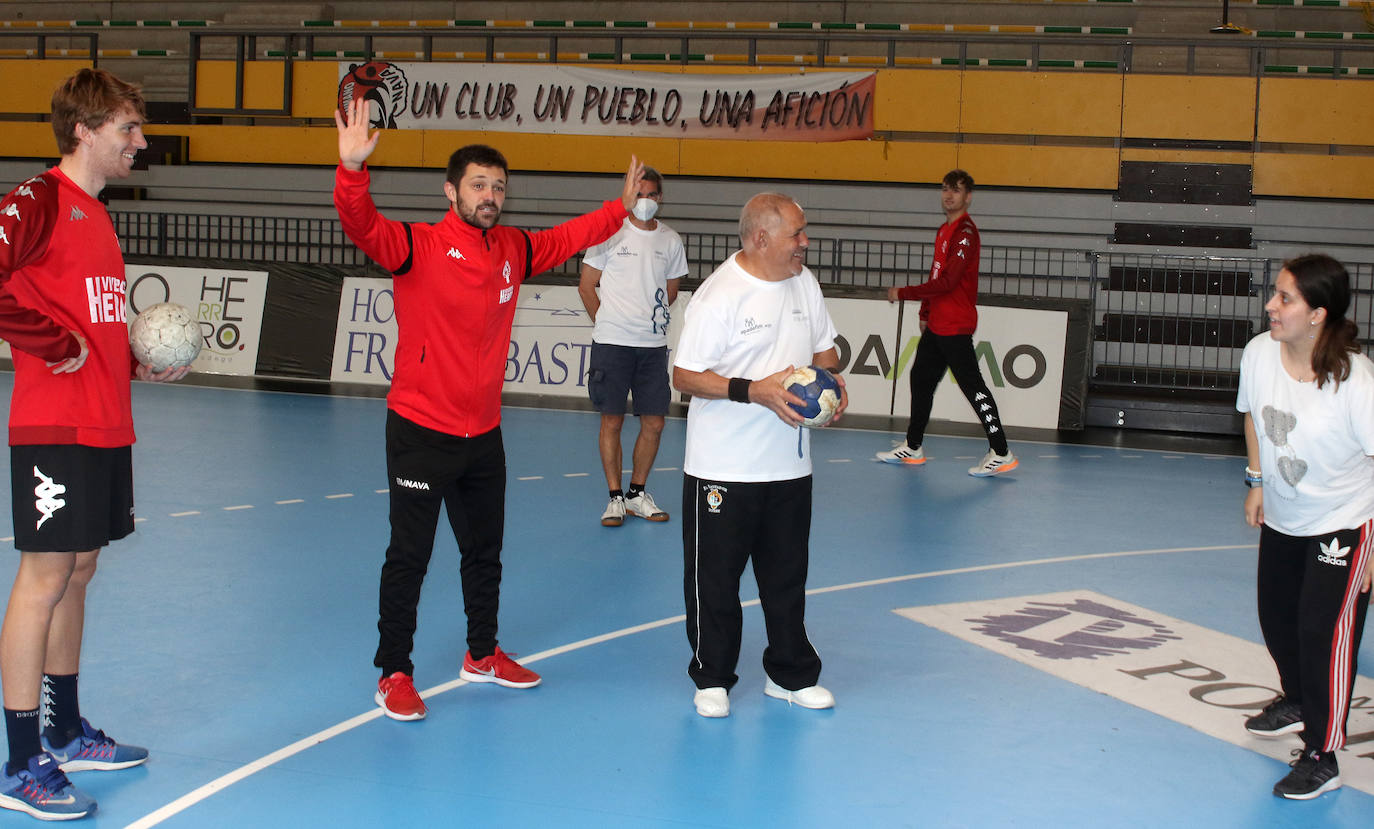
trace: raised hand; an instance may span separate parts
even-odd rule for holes
[[[627,211],[632,210],[639,198],[639,185],[643,178],[644,164],[638,160],[636,156],[632,155],[625,177],[622,193],[622,203]]]
[[[370,101],[355,99],[347,103],[347,123],[339,110],[335,110],[334,117],[338,132],[339,154],[341,164],[347,169],[354,171],[361,170],[364,162],[376,148],[380,137],[380,130],[369,132]]]

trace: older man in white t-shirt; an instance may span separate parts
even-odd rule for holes
[[[615,236],[587,250],[580,272],[579,295],[594,323],[593,342],[589,364],[588,387],[590,399],[600,414],[599,449],[610,497],[601,519],[602,526],[621,526],[627,514],[662,523],[670,518],[666,511],[660,509],[646,490],[648,476],[656,457],[670,402],[667,367],[667,335],[670,307],[677,296],[680,278],[688,272],[684,248],[679,234],[655,218],[662,196],[662,175],[646,166],[636,205]],[[622,457],[621,434],[629,395],[641,424],[633,452],[629,491],[622,491]]]
[[[674,362],[674,387],[692,396],[688,414],[684,470],[683,519],[686,620],[692,655],[688,671],[697,688],[693,703],[702,717],[728,716],[728,691],[735,684],[742,629],[739,581],[751,557],[765,619],[769,645],[763,655],[766,695],[808,708],[831,708],[834,696],[818,684],[822,661],[806,635],[804,616],[812,494],[810,432],[797,433],[803,417],[789,405],[803,403],[781,384],[794,368],[810,364],[838,372],[835,331],[816,278],[803,264],[808,243],[804,212],[790,197],[766,192],[749,200],[739,220],[742,247],[706,279],[689,303]],[[837,374],[842,391],[840,414],[849,401]]]

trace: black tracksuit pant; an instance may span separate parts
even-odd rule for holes
[[[741,647],[743,616],[739,593],[740,579],[751,557],[768,635],[762,663],[768,676],[784,689],[797,690],[818,684],[821,660],[807,637],[804,623],[812,496],[812,476],[783,481],[746,483],[713,481],[685,475],[683,494],[684,582],[687,633],[692,652],[688,673],[698,688],[733,687],[739,679],[735,672]]]
[[[1263,524],[1260,535],[1257,584],[1259,619],[1265,643],[1277,667],[1284,697],[1301,705],[1304,725],[1302,737],[1307,749],[1334,751],[1343,747],[1358,654],[1370,596],[1360,591],[1364,565],[1369,557],[1371,521],[1362,527],[1309,537],[1288,536]]]
[[[379,644],[374,662],[386,676],[398,671],[413,674],[412,652],[421,588],[431,558],[441,503],[445,508],[461,554],[460,571],[467,622],[467,646],[474,660],[490,655],[497,644],[497,623],[502,567],[500,557],[503,542],[506,463],[500,427],[468,439],[424,428],[388,410],[386,429],[386,447],[389,482],[391,538],[381,574],[379,604]]]
[[[1009,448],[995,401],[979,370],[971,335],[937,335],[926,330],[920,338],[909,377],[911,398],[907,445],[914,449],[922,445],[937,387],[947,370],[952,372],[959,387],[977,416],[993,451],[1000,455],[1007,455]]]

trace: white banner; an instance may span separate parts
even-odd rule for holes
[[[1067,328],[1067,312],[978,305],[979,327],[973,338],[980,369],[996,401],[1003,425],[1057,429],[1062,385]],[[903,340],[899,348],[896,341],[898,305],[869,299],[831,299],[825,301],[842,339],[840,356],[850,397],[849,412],[907,417],[910,411],[909,374],[919,336],[916,303],[906,303]],[[937,389],[931,418],[975,424],[978,418],[949,374]],[[898,379],[894,398],[892,380],[894,371]]]
[[[141,310],[159,302],[170,301],[185,306],[199,323],[202,334],[202,350],[191,368],[195,372],[248,376],[255,375],[262,325],[268,276],[267,272],[130,264],[126,264],[128,319],[130,323]]]
[[[1244,722],[1280,693],[1271,657],[1263,645],[1208,629],[1091,591],[1077,590],[1060,593],[897,609],[898,614],[1064,680],[1144,709],[1213,737],[1287,763],[1292,749],[1301,746],[1295,735],[1285,739],[1258,739],[1244,730]],[[1343,785],[1374,795],[1374,754],[1367,745],[1374,737],[1374,680],[1357,675],[1347,733],[1348,750],[1340,755]]]
[[[975,336],[982,371],[997,400],[1004,424],[1051,428],[1057,427],[1067,313],[980,305],[979,312],[989,336]],[[526,284],[520,288],[505,373],[505,391],[586,398],[586,373],[594,329],[574,286]],[[909,338],[900,353],[896,347],[896,306],[875,300],[830,298],[825,301],[839,332],[838,348],[850,398],[850,413],[889,415],[892,402],[891,371],[898,370],[897,414],[904,415],[910,410],[906,379],[917,339]],[[389,384],[394,363],[395,325],[390,279],[347,278],[341,298],[331,374],[332,381]],[[933,417],[976,423],[975,415],[951,378],[938,389]],[[670,367],[690,293],[683,291],[670,309],[669,337]]]
[[[347,277],[344,281],[340,301],[331,369],[331,381],[389,385],[394,365],[396,329],[391,278]]]
[[[356,99],[370,100],[372,126],[391,129],[487,130],[510,132],[687,138],[834,141],[869,138],[873,133],[876,74],[872,72],[826,72],[726,75],[611,70],[584,66],[372,61],[364,64],[339,63],[339,108]]]

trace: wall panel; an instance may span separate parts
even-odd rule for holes
[[[1261,81],[1258,126],[1258,137],[1261,142],[1282,142],[1315,144],[1374,145],[1374,84],[1366,80],[1347,80],[1284,78],[1266,78]]]
[[[1369,199],[1374,197],[1374,156],[1339,156],[1291,153],[1260,153],[1255,155],[1254,174],[1254,193],[1258,196],[1304,197],[1346,199]]]
[[[964,73],[947,69],[880,70],[878,74],[874,106],[875,126],[876,131],[954,133],[959,131],[961,86]]]
[[[12,60],[0,60],[0,88],[4,88],[4,95],[0,97],[0,113],[28,114],[50,112],[52,94],[63,80],[81,69],[91,67],[90,61],[57,59],[37,60],[22,59]]]
[[[1066,147],[1039,145],[1003,145],[978,143],[958,145],[958,166],[967,170],[972,174],[978,186],[1030,187],[1111,190],[1117,188],[1119,156],[1115,148]]]
[[[1254,136],[1255,102],[1255,80],[1251,78],[1190,76],[1132,75],[1125,78],[1121,133],[1123,137],[1221,141],[1252,141]]]
[[[1114,74],[1037,73],[1021,71],[970,70],[963,73],[960,129],[964,133],[1035,135],[1063,135],[1097,137],[1116,137],[1120,130],[1122,76]]]

